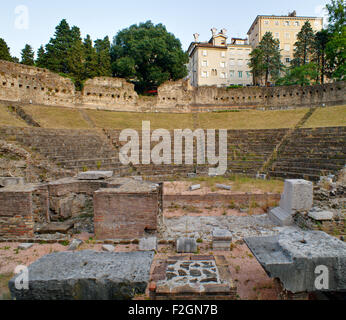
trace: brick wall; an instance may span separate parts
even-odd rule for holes
[[[31,237],[34,233],[33,229],[34,227],[34,219],[32,201],[32,190],[24,191],[17,190],[5,191],[0,191],[0,236],[13,237],[26,236]]]
[[[94,193],[94,225],[96,238],[101,240],[106,239],[132,239],[144,237],[146,231],[153,231],[157,229],[158,225],[159,203],[159,192],[137,193],[120,193],[115,189],[102,189]]]

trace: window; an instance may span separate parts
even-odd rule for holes
[[[207,56],[207,50],[203,50],[203,56]]]
[[[288,39],[286,40],[290,39],[290,33],[285,33],[285,39]]]
[[[300,25],[299,21],[295,21],[294,24],[296,26],[300,26]]]
[[[238,77],[241,78],[243,77],[243,72],[242,71],[238,71]]]
[[[251,73],[248,71],[245,73],[247,74],[247,78],[250,78],[251,77]]]
[[[230,70],[230,77],[234,77],[234,70]]]
[[[284,26],[290,26],[290,22],[289,21],[285,21],[284,24]]]
[[[319,21],[315,21],[314,24],[315,27],[319,27],[320,26],[320,22]]]
[[[290,63],[290,58],[288,57],[286,57],[285,60],[286,63]]]
[[[264,23],[264,25],[269,25],[269,21],[267,20],[265,20]]]
[[[227,76],[225,72],[221,72],[220,74],[220,78],[224,79],[228,77]]]
[[[221,57],[225,57],[226,55],[226,53],[225,52],[221,52]]]
[[[275,21],[275,26],[279,26],[279,21]]]
[[[207,67],[208,65],[208,61],[207,60],[203,60],[202,63],[202,67]]]
[[[275,39],[279,39],[279,33],[277,31],[275,34]]]
[[[206,71],[202,71],[202,76],[203,78],[207,78],[208,76],[208,72]]]
[[[242,59],[238,59],[238,66],[242,66],[243,64],[243,60]]]
[[[212,76],[217,76],[217,70],[216,69],[212,69]]]
[[[226,63],[224,62],[220,62],[220,66],[221,68],[225,68],[226,67]]]
[[[289,44],[285,44],[284,49],[286,51],[290,51],[290,45]]]
[[[235,59],[230,59],[230,65],[235,65]]]

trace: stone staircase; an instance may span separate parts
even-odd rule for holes
[[[327,127],[323,128],[302,128],[295,130],[278,152],[276,158],[268,170],[270,177],[293,178],[302,178],[313,181],[317,181],[321,175],[333,174],[342,169],[346,162],[346,127]]]

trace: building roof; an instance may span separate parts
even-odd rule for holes
[[[280,15],[258,15],[255,19],[250,28],[247,34],[250,34],[250,32],[253,27],[257,21],[261,18],[266,18],[289,19],[293,20],[306,19],[324,19],[321,17],[316,17],[302,16],[298,16]]]
[[[188,49],[188,53],[191,49],[191,53],[189,53],[189,57],[190,56],[192,55],[196,48],[202,47],[203,48],[222,49],[227,50],[227,45],[223,46],[216,46],[208,42],[192,42],[189,47]]]

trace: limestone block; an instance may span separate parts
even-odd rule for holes
[[[77,248],[84,242],[82,240],[78,239],[73,239],[73,240],[70,245],[68,249],[69,251],[73,251],[78,249]]]
[[[269,215],[268,213],[270,219],[278,225],[281,226],[289,226],[293,224],[293,220],[292,215],[279,207],[277,207],[270,210]]]
[[[130,300],[137,294],[144,294],[149,281],[150,270],[154,255],[154,252],[123,252],[119,253],[111,252],[99,252],[87,250],[89,251],[77,251],[73,252],[69,251],[50,254],[41,258],[29,266],[29,286],[30,290],[16,290],[15,283],[17,275],[9,281],[9,287],[12,297],[18,300]]]
[[[193,185],[190,187],[190,191],[194,191],[200,189],[201,187],[201,185],[199,184],[197,185]]]
[[[86,172],[82,172],[77,175],[77,179],[82,180],[98,180],[110,178],[113,176],[113,171],[88,171]]]
[[[0,177],[0,186],[4,187],[16,185],[24,185],[24,178],[20,177]]]
[[[284,192],[281,198],[280,204],[280,208],[287,212],[291,214],[295,213],[297,211],[308,211],[312,208],[313,202],[313,184],[312,182],[300,179],[290,179],[285,181]]]
[[[229,251],[232,239],[232,234],[228,230],[220,229],[219,230],[218,228],[213,230],[213,250],[218,251]]]
[[[197,251],[197,243],[195,239],[191,238],[179,238],[177,241],[176,245],[176,249],[178,253],[196,253]]]
[[[155,237],[151,237],[149,238],[144,238],[140,239],[139,246],[139,250],[142,251],[157,251],[157,238]]]
[[[216,184],[216,188],[221,189],[227,190],[231,190],[231,186],[229,186],[221,184]]]
[[[18,244],[18,249],[22,250],[26,250],[31,248],[31,246],[32,248],[34,244],[32,243],[23,243],[19,245]]]
[[[110,252],[114,252],[115,248],[113,245],[103,245],[102,248],[103,251]]]
[[[327,211],[310,211],[308,215],[310,217],[315,220],[319,221],[332,220],[334,215],[333,212]]]

